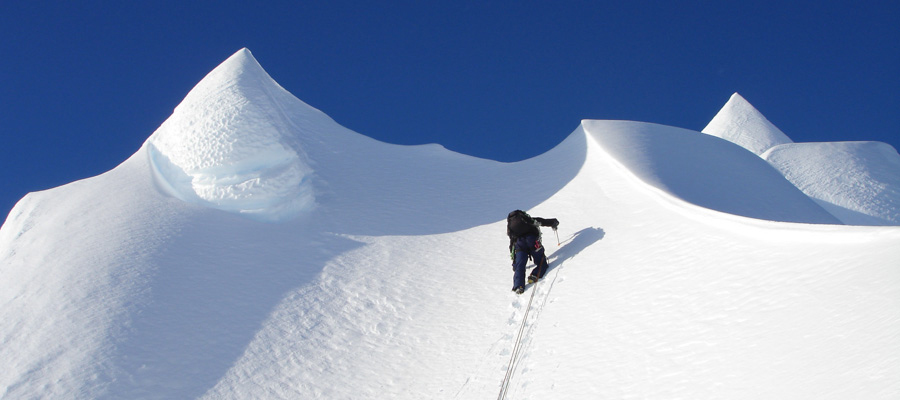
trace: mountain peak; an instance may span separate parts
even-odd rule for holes
[[[243,48],[216,68],[196,86],[136,154],[108,173],[26,196],[0,228],[0,397],[25,398],[482,398],[508,393],[509,398],[696,397],[732,398],[751,389],[761,398],[834,397],[877,399],[899,391],[900,318],[892,318],[900,289],[900,227],[842,226],[767,163],[782,157],[789,173],[820,161],[794,163],[808,151],[829,160],[828,169],[812,165],[817,187],[854,191],[848,198],[873,204],[866,192],[896,188],[900,158],[889,146],[835,146],[829,154],[809,146],[781,145],[763,158],[728,142],[686,129],[633,121],[585,121],[551,151],[527,160],[505,163],[456,154],[436,145],[408,146],[386,144],[350,131],[283,90]],[[504,217],[515,208],[563,222],[546,247],[545,277],[521,297],[511,292]],[[737,126],[758,135],[763,118],[738,95],[721,112],[719,131]],[[896,212],[898,195],[873,197],[883,208],[841,207]],[[282,225],[255,223],[228,213],[278,222],[305,215]],[[865,179],[836,180],[832,178],[861,173]]]
[[[252,54],[250,50],[246,48],[242,48],[236,52],[224,61],[206,76],[200,83],[210,83],[218,81],[222,81],[226,82],[230,81],[239,80],[243,77],[250,76],[267,75],[265,71]]]
[[[285,97],[276,95],[285,92],[265,71],[247,49],[243,48],[235,53],[212,71],[192,89],[171,115],[147,141],[151,165],[161,186],[181,200],[223,210],[245,214],[264,220],[280,220],[287,219],[312,206],[314,197],[309,177],[312,173],[303,151],[292,138],[297,133],[292,124],[278,111],[284,108]]]
[[[723,107],[701,132],[731,141],[759,155],[774,146],[793,142],[790,138],[767,119],[760,112],[738,93],[734,93]]]

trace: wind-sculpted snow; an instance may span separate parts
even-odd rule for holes
[[[833,224],[841,223],[792,185],[762,159],[727,141],[683,129],[647,123],[620,121],[585,121],[583,125],[592,138],[625,168],[645,183],[683,201],[714,210],[747,217],[776,221]]]
[[[791,139],[763,116],[760,112],[741,96],[735,92],[725,105],[701,132],[722,138],[737,144],[758,155],[772,147],[781,144],[792,143]]]
[[[315,197],[311,181],[313,173],[301,148],[290,145],[290,138],[294,133],[289,121],[280,113],[281,107],[271,93],[283,91],[262,69],[245,48],[234,55],[209,74],[192,90],[147,143],[151,163],[162,186],[182,200],[206,205],[223,210],[247,214],[258,219],[274,221],[290,219],[314,207]]]
[[[862,142],[794,143],[739,94],[735,93],[708,125],[703,132],[738,144],[765,159],[793,184],[843,223],[853,225],[900,225],[900,156],[889,144],[874,142]]]
[[[847,224],[856,225],[900,225],[900,156],[892,146],[879,142],[829,142],[825,143],[799,143],[776,146],[762,156],[797,187]]]
[[[438,145],[404,146],[381,143],[346,128],[279,88],[243,49],[209,75],[135,155],[108,173],[25,197],[0,230],[0,398],[477,399],[494,397],[508,374],[509,398],[572,399],[617,398],[835,398],[896,399],[900,389],[900,317],[899,227],[790,224],[780,221],[837,223],[834,219],[760,158],[732,143],[693,131],[639,122],[585,121],[556,147],[532,159],[507,164],[454,153]],[[514,208],[561,220],[558,236],[545,228],[543,241],[551,263],[547,276],[521,296],[513,294],[504,216]]]
[[[521,166],[476,158],[451,152],[439,145],[401,146],[380,142],[346,129],[281,88],[244,49],[225,61],[198,84],[147,142],[147,152],[159,186],[172,195],[187,202],[250,216],[263,221],[285,221],[314,212],[332,217],[333,231],[356,234],[408,234],[460,229],[465,228],[464,215],[486,223],[508,208],[526,208],[542,201],[568,182],[578,171],[584,159],[585,149],[577,137],[526,163],[542,166],[533,174],[524,174]],[[420,225],[396,224],[401,219],[420,221]],[[540,178],[542,184],[534,185],[535,178]]]

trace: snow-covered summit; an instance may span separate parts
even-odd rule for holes
[[[284,114],[286,93],[262,68],[246,48],[234,54],[206,76],[187,96],[147,142],[150,161],[161,186],[180,199],[228,211],[247,214],[263,220],[278,220],[289,219],[314,206],[315,194],[312,185],[313,174],[304,151],[295,139],[297,128]],[[317,113],[312,109],[299,111],[309,114]]]
[[[738,93],[734,93],[729,100],[701,132],[722,138],[737,144],[758,155],[776,145],[788,143],[792,143],[791,139],[767,119],[754,107]]]
[[[454,153],[438,145],[404,146],[382,143],[347,129],[279,87],[243,49],[203,79],[171,116],[130,159],[105,174],[25,196],[0,228],[0,392],[3,398],[235,398],[239,399],[354,398],[466,399],[495,397],[505,379],[510,398],[837,398],[896,399],[900,389],[898,300],[900,296],[900,226],[842,226],[761,159],[734,144],[694,131],[642,122],[584,121],[559,145],[532,159],[508,164]],[[512,293],[505,214],[517,208],[562,221],[557,234],[543,232],[551,270],[522,297]]]

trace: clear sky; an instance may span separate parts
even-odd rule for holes
[[[518,161],[545,152],[563,140],[584,119],[628,119],[702,130],[734,92],[738,92],[796,142],[860,140],[878,140],[900,147],[900,1],[713,1],[691,2],[639,1],[400,1],[378,2],[324,1],[1,1],[0,14],[0,214],[4,215],[27,192],[47,189],[108,171],[132,155],[203,76],[243,46],[249,48],[269,74],[291,93],[354,131],[387,142],[401,144],[439,143],[456,152],[503,161]]]

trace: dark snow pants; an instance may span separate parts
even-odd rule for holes
[[[541,244],[538,236],[533,235],[518,238],[515,244],[515,255],[513,263],[514,275],[513,279],[514,283],[513,289],[525,286],[526,267],[530,255],[533,260],[536,267],[530,274],[538,279],[542,278],[546,272],[548,265],[543,246]]]

